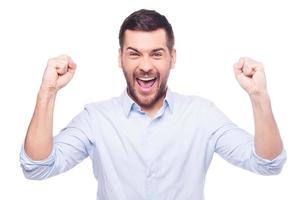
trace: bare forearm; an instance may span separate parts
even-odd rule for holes
[[[36,160],[40,160],[44,159],[48,157],[52,150],[53,136],[53,118],[54,106],[56,94],[47,92],[41,90],[38,94],[35,110],[30,123],[27,133],[24,147],[27,154],[31,159]]]
[[[60,55],[62,56],[55,57],[48,60],[46,69],[43,76],[43,80],[38,95],[35,110],[27,131],[24,148],[29,157],[35,160],[41,160],[47,158],[50,154],[52,150],[53,140],[53,116],[55,100],[57,92],[69,82],[72,78],[76,70],[76,65],[70,57],[66,55]]]
[[[273,115],[271,105],[270,99],[267,91],[266,84],[266,79],[263,64],[252,59],[248,57],[241,57],[238,62],[234,64],[234,68],[235,76],[237,80],[243,89],[247,92],[250,97],[252,104],[254,116],[255,126],[255,150],[258,155],[266,159],[272,159],[276,157],[281,152],[283,147],[278,128]]]
[[[255,125],[255,150],[258,155],[266,159],[274,159],[278,155],[279,155],[283,148],[282,141],[280,137],[279,129],[278,128],[272,112],[271,103],[268,94],[262,94],[264,95],[250,96],[251,101],[253,108],[254,117]]]

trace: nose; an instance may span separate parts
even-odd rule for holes
[[[148,72],[152,70],[153,69],[153,65],[150,58],[147,56],[145,56],[145,58],[144,56],[142,60],[141,58],[141,61],[139,65],[139,69],[145,72]]]

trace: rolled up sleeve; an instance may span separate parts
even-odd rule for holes
[[[271,160],[265,159],[259,156],[255,153],[254,142],[254,136],[232,124],[223,127],[217,130],[216,133],[217,137],[215,145],[215,151],[223,158],[234,165],[261,175],[275,175],[280,173],[287,158],[284,148],[281,153],[275,158]]]
[[[271,160],[265,159],[257,155],[255,151],[254,144],[252,147],[252,162],[254,162],[250,165],[254,167],[252,171],[254,171],[259,174],[264,175],[276,175],[280,173],[283,167],[285,162],[286,162],[287,156],[285,149],[283,149],[279,155],[275,158]]]
[[[26,178],[36,180],[40,180],[48,178],[64,172],[70,169],[79,163],[89,155],[93,146],[90,134],[92,130],[90,124],[88,111],[85,110],[78,115],[63,129],[62,129],[58,135],[54,137],[53,146],[52,152],[50,154],[47,159],[41,160],[32,160],[26,153],[23,144],[20,154],[20,161],[23,172]]]
[[[38,180],[40,180],[48,178],[52,173],[53,175],[53,166],[55,161],[54,150],[54,148],[51,153],[46,159],[42,160],[32,160],[26,153],[24,149],[24,145],[23,144],[20,154],[20,161],[24,176],[29,179]]]
[[[254,142],[254,136],[239,127],[233,123],[231,121],[228,117],[215,106],[211,105],[207,115],[207,122],[210,126],[211,134],[210,140],[213,151],[217,153],[224,159],[234,165],[261,175],[275,175],[280,173],[286,160],[286,153],[284,149],[276,158],[272,160],[268,160],[263,158],[259,156],[255,153]]]

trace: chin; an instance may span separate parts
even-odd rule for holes
[[[160,84],[156,86],[156,87],[152,92],[148,94],[144,94],[140,91],[139,90],[138,86],[134,85],[133,87],[128,87],[129,89],[129,94],[138,105],[143,108],[151,108],[158,102],[159,102],[162,97],[165,96],[165,92],[162,91],[160,87]]]
[[[153,106],[158,99],[157,98],[157,94],[147,95],[149,96],[143,96],[138,94],[136,99],[138,104],[142,107],[147,108],[149,108]]]

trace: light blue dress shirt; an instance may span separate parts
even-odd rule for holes
[[[55,137],[53,151],[47,159],[40,161],[31,160],[26,154],[23,147],[20,156],[21,164],[25,176],[30,179],[44,179],[61,173],[71,168],[89,156],[93,163],[93,171],[98,183],[97,200],[204,200],[203,192],[206,173],[215,152],[231,163],[242,168],[264,175],[278,174],[281,170],[286,159],[286,154],[284,150],[273,160],[266,160],[255,154],[252,135],[234,125],[214,104],[207,100],[196,96],[186,96],[168,91],[162,107],[153,118],[148,117],[132,99],[124,92],[121,96],[108,100],[87,105],[83,111],[78,115]]]

